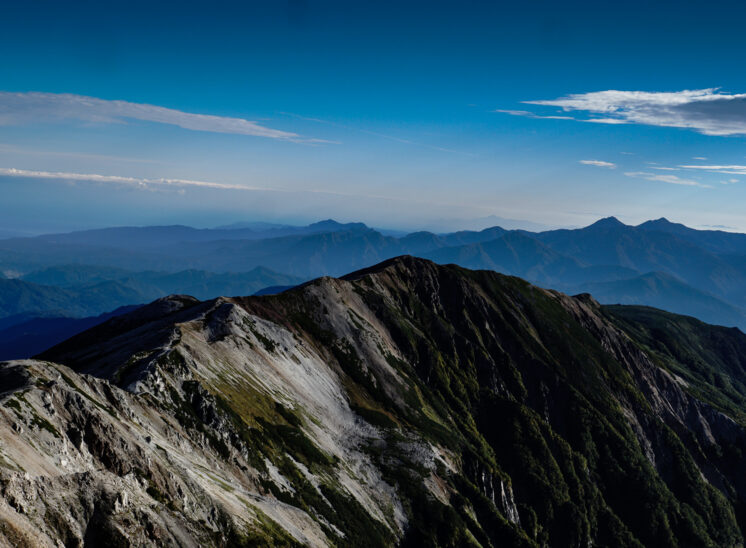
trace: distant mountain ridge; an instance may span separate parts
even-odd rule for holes
[[[722,231],[720,230],[696,230],[679,223],[673,223],[664,218],[645,222],[636,227],[643,230],[658,231],[673,234],[692,243],[699,245],[715,253],[734,254],[742,254],[746,248],[746,234]]]
[[[340,223],[330,219],[313,223],[305,227],[285,226],[279,225],[240,227],[230,227],[210,229],[198,229],[182,225],[143,227],[120,227],[97,229],[58,234],[50,234],[32,237],[37,241],[72,244],[99,245],[110,247],[140,247],[145,249],[158,246],[188,242],[255,239],[272,238],[293,235],[323,233],[368,228],[362,223]]]
[[[19,315],[82,317],[96,316],[122,306],[146,303],[169,294],[187,293],[202,299],[213,298],[217,296],[251,294],[265,287],[282,285],[291,286],[304,281],[299,278],[277,273],[260,266],[243,273],[217,273],[193,270],[172,273],[162,272],[132,272],[116,268],[69,265],[64,265],[33,272],[21,278],[11,279],[0,279],[0,318]]]
[[[289,276],[293,281],[274,281],[265,286],[289,286],[322,275],[339,275],[403,254],[479,269],[489,269],[521,277],[542,286],[569,292],[599,291],[603,303],[665,305],[670,311],[697,315],[708,322],[746,327],[746,235],[713,230],[695,230],[662,218],[631,227],[610,216],[584,228],[532,232],[494,227],[478,231],[462,231],[444,234],[422,231],[400,236],[384,234],[361,223],[339,223],[330,219],[304,227],[251,226],[244,228],[194,229],[187,227],[152,227],[107,229],[41,237],[0,240],[0,271],[24,272],[24,278],[67,287],[78,277],[95,276],[85,273],[98,268],[111,270],[99,278],[120,280],[115,270],[145,270],[165,272],[192,271],[239,273],[262,267]],[[222,294],[236,294],[227,278],[216,277],[199,285],[163,286],[205,298],[209,295],[208,286]],[[53,280],[43,270],[68,265],[69,273]],[[649,283],[651,272],[676,278]],[[134,285],[153,282],[140,277]]]

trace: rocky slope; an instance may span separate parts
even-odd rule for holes
[[[37,359],[0,365],[0,543],[7,545],[325,546],[742,546],[746,520],[745,454],[746,338],[740,331],[711,327],[692,320],[647,309],[603,308],[587,295],[572,297],[538,288],[516,278],[402,257],[340,279],[322,278],[279,295],[199,301],[174,295],[102,324],[46,352]]]

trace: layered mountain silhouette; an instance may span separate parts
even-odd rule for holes
[[[746,334],[646,307],[602,306],[587,294],[572,297],[490,271],[475,271],[402,256],[338,279],[323,277],[276,295],[200,301],[189,296],[171,296],[111,319],[44,352],[38,359],[0,364],[0,538],[10,545],[72,545],[327,546],[742,546],[746,529],[746,359]]]
[[[697,317],[708,322],[746,328],[746,235],[693,229],[662,219],[631,227],[610,216],[584,228],[531,232],[495,227],[480,231],[464,231],[445,234],[417,232],[401,236],[388,235],[359,223],[343,224],[330,220],[303,227],[254,225],[201,230],[184,227],[115,228],[36,237],[0,240],[0,269],[23,281],[75,291],[90,291],[89,285],[101,284],[101,302],[80,311],[79,303],[88,303],[88,294],[74,300],[75,307],[65,306],[63,295],[45,289],[16,287],[20,293],[36,290],[40,298],[29,296],[14,308],[6,304],[0,315],[63,313],[67,315],[96,315],[122,305],[142,303],[170,293],[183,293],[206,299],[217,295],[253,293],[266,287],[289,286],[322,275],[338,276],[402,254],[421,256],[442,264],[453,263],[470,268],[495,270],[569,293],[595,292],[602,303],[646,304]],[[273,273],[260,277],[256,269],[267,269]]]
[[[211,272],[191,270],[172,273],[164,272],[131,272],[114,268],[67,265],[59,267],[50,267],[16,279],[0,279],[0,319],[13,316],[26,317],[33,315],[79,317],[98,315],[119,307],[134,304],[143,304],[168,294],[185,293],[204,299],[224,295],[236,295],[251,294],[263,288],[274,285],[295,285],[303,279],[278,273],[262,267],[257,267],[247,272],[234,272],[219,274]]]

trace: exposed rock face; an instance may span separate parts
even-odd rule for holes
[[[406,257],[339,279],[323,278],[276,296],[199,301],[176,295],[112,320],[55,347],[36,360],[0,365],[0,543],[13,546],[104,545],[230,546],[243,545],[445,546],[742,545],[745,524],[746,411],[736,389],[717,400],[705,362],[718,369],[716,382],[745,383],[738,349],[746,347],[746,337],[736,330],[709,331],[683,357],[654,342],[682,327],[684,320],[673,315],[650,337],[651,321],[617,309],[603,309],[587,295],[570,297],[490,272],[474,272]]]

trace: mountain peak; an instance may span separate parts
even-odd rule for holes
[[[432,261],[410,255],[401,255],[386,260],[366,268],[355,271],[340,278],[349,281],[356,280],[370,274],[374,274],[392,268],[401,267],[412,270],[426,268],[436,265]]]
[[[329,219],[324,220],[313,223],[307,226],[312,227],[320,227],[324,226],[337,227],[343,225],[337,221],[333,219],[329,218]]]
[[[678,223],[673,223],[666,218],[662,217],[654,220],[649,220],[641,224],[641,226],[670,226]]]
[[[611,216],[600,219],[586,228],[612,228],[623,227],[627,226],[614,216]]]
[[[336,231],[346,229],[364,229],[368,227],[365,224],[360,222],[350,223],[341,223],[332,219],[327,219],[308,225],[308,228],[319,230],[325,230]]]
[[[674,233],[675,232],[689,231],[691,229],[680,223],[676,223],[669,221],[666,217],[662,217],[655,220],[650,220],[640,224],[638,228],[663,231]]]

